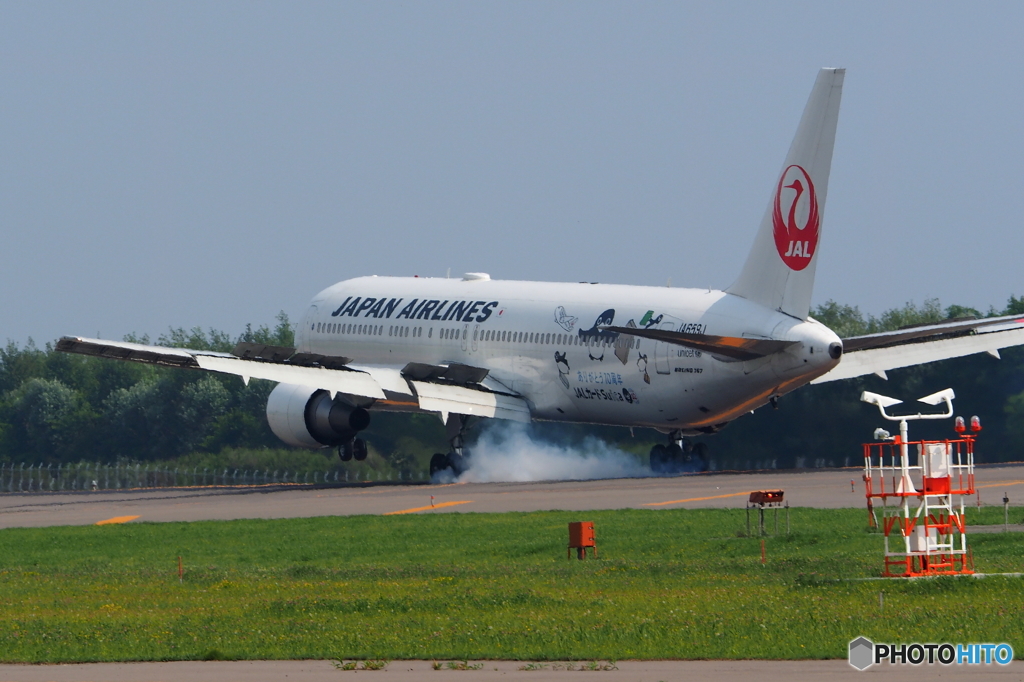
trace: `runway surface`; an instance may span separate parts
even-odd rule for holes
[[[728,682],[827,682],[835,680],[903,681],[925,675],[934,680],[969,679],[973,682],[1009,682],[1024,677],[1024,662],[1015,661],[1008,665],[946,666],[873,666],[860,673],[843,660],[810,661],[625,661],[616,663],[617,670],[571,672],[562,664],[547,663],[540,669],[520,670],[524,663],[504,661],[483,661],[480,670],[434,670],[429,661],[394,661],[381,671],[339,671],[328,661],[171,662],[153,663],[50,665],[0,665],[0,682],[152,682],[172,680],[185,682],[245,680],[249,682],[313,682],[375,680],[394,682],[465,680],[510,680],[536,682],[551,682],[569,679],[594,679],[603,682],[646,682],[706,679]]]
[[[337,485],[288,485],[143,489],[114,491],[45,493],[16,493],[0,495],[0,528],[110,523],[221,520],[252,518],[288,518],[341,515],[410,513],[414,514],[553,510],[650,509],[716,507],[743,507],[751,490],[782,489],[788,505],[824,508],[865,507],[861,469],[741,473],[723,473],[653,478],[515,483],[474,483],[441,485],[372,483]],[[1005,492],[1016,506],[1024,499],[1024,464],[979,467],[975,477],[982,504],[1001,504]]]

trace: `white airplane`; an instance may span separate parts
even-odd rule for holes
[[[57,350],[162,365],[193,368],[279,382],[268,400],[267,415],[272,431],[287,444],[311,448],[338,447],[342,460],[365,458],[366,445],[358,436],[375,410],[434,413],[445,423],[452,450],[431,459],[431,472],[464,469],[463,438],[469,417],[590,423],[655,428],[669,437],[650,454],[655,471],[679,470],[685,457],[686,436],[714,433],[733,420],[806,384],[837,380],[985,351],[998,357],[998,349],[1024,343],[1024,319],[1009,317],[945,323],[843,340],[809,314],[845,69],[825,68],[819,73],[745,265],[734,285],[723,291],[588,283],[560,283],[493,280],[485,273],[468,273],[460,279],[369,276],[340,282],[316,294],[297,328],[295,349],[241,343],[229,354],[75,337],[60,338]]]

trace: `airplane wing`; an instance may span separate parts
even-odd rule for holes
[[[844,353],[840,362],[834,369],[810,382],[816,384],[874,374],[884,378],[889,370],[985,352],[999,358],[998,349],[1024,344],[1024,317],[1015,315],[967,321],[960,320],[937,324],[917,326],[894,331],[843,339]]]
[[[76,337],[63,337],[57,342],[56,350],[65,352],[165,366],[205,370],[240,376],[247,384],[250,377],[326,390],[333,395],[339,393],[387,401],[385,391],[415,397],[421,410],[441,413],[443,419],[450,413],[509,419],[526,422],[531,420],[529,407],[523,399],[488,377],[487,370],[461,365],[434,366],[411,363],[404,368],[380,366],[349,366],[350,358],[300,353],[291,348],[239,342],[232,354]]]

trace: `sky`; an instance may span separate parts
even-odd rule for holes
[[[1023,252],[1024,56],[1019,39],[1024,3],[632,2],[173,2],[5,2],[0,11],[0,341],[44,343],[69,334],[118,339],[131,332],[156,336],[172,327],[212,327],[237,335],[246,323],[271,324],[282,309],[296,320],[316,292],[340,280],[363,275],[441,276],[482,271],[498,278],[726,288],[744,263],[819,66],[847,67],[817,269],[814,305],[833,299],[871,313],[930,298],[986,310],[1024,292],[1018,261]]]

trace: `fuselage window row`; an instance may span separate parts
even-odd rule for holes
[[[474,334],[474,340],[516,343],[533,343],[545,345],[553,344],[557,345],[610,346],[614,345],[614,340],[603,338],[595,340],[583,341],[577,336],[565,334],[532,333],[520,332],[509,332],[493,330],[485,330]],[[638,339],[632,338],[629,342],[629,348],[638,348]]]
[[[613,340],[606,338],[592,339],[582,339],[577,335],[490,330],[474,331],[473,336],[474,341],[514,343],[525,343],[585,346],[591,347],[598,346],[609,347],[615,345]],[[329,323],[317,323],[316,327],[317,333],[370,335],[377,336],[383,334],[383,325],[362,325]],[[388,335],[394,337],[407,337],[411,335],[415,338],[423,337],[423,327],[389,326]],[[468,330],[464,329],[460,332],[459,328],[441,328],[438,336],[442,340],[458,340],[468,338]],[[628,348],[639,348],[639,339],[634,337],[629,339]],[[433,329],[429,328],[428,337],[432,338]]]
[[[352,334],[378,336],[383,334],[383,325],[359,325],[332,323],[317,323],[316,328],[317,333],[336,334]]]

